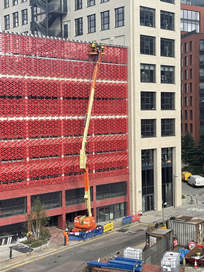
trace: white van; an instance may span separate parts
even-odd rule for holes
[[[197,175],[192,175],[188,178],[187,183],[193,186],[194,187],[201,186],[199,187],[204,186],[204,177]]]

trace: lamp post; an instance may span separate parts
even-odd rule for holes
[[[164,215],[164,209],[167,204],[167,202],[162,202],[162,212],[163,222],[163,226],[165,226],[164,220],[165,222]]]

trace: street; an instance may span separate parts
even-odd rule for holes
[[[145,232],[142,227],[138,224],[126,232],[122,232],[116,231],[108,234],[104,234],[96,238],[88,240],[85,242],[80,242],[73,246],[69,246],[68,248],[56,253],[46,257],[40,257],[36,260],[27,262],[17,265],[12,269],[5,269],[4,271],[18,272],[22,271],[31,272],[38,272],[36,271],[45,272],[52,272],[60,271],[79,272],[82,268],[86,266],[86,262],[90,260],[97,260],[104,257],[112,255],[117,254],[118,251],[123,251],[128,245],[129,247],[141,244],[145,241]]]
[[[182,182],[182,194],[185,195],[193,195],[200,194],[204,194],[204,187],[199,187],[195,188],[192,186],[187,184],[187,182]]]

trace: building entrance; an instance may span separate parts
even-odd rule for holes
[[[144,195],[142,198],[142,211],[144,212],[154,210],[154,195],[152,194],[148,194],[150,195]]]

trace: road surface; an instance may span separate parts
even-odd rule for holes
[[[145,241],[145,232],[143,228],[138,224],[128,230],[129,231],[123,232],[115,231],[109,234],[104,234],[101,236],[96,238],[90,239],[85,242],[81,242],[73,246],[66,248],[59,252],[50,255],[46,257],[39,257],[38,259],[17,265],[13,268],[9,270],[5,269],[4,271],[19,272],[58,272],[66,271],[67,272],[80,272],[82,268],[86,266],[87,261],[92,260],[97,260],[100,258],[117,254],[118,251],[123,252],[124,248],[139,245]]]

